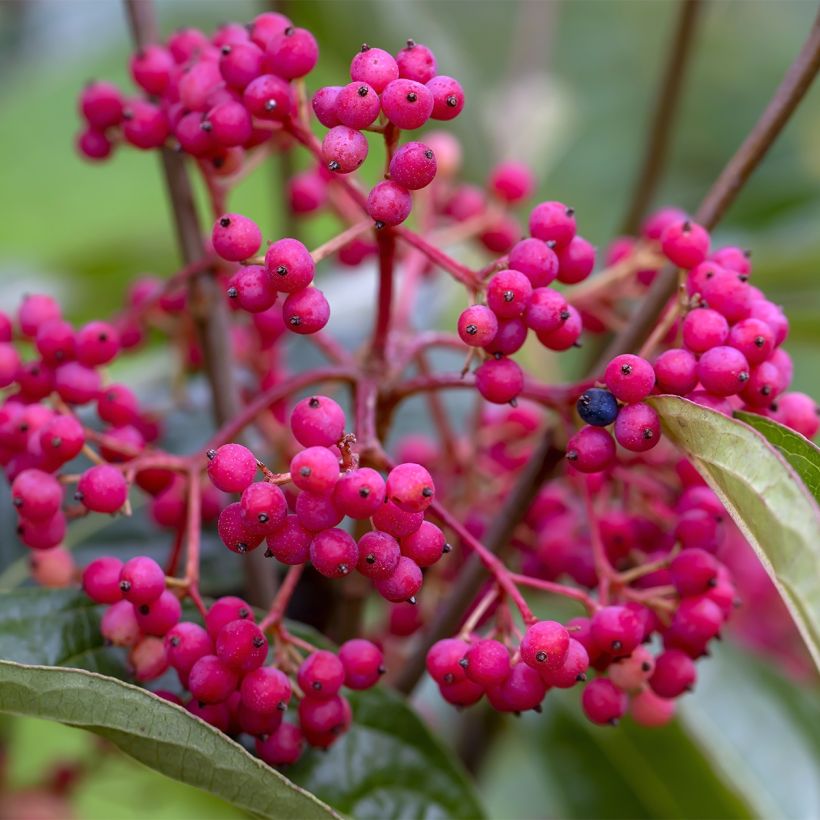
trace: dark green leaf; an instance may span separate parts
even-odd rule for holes
[[[416,715],[400,697],[383,688],[378,687],[366,692],[349,693],[354,715],[353,728],[326,752],[310,752],[288,774],[292,779],[338,809],[360,820],[367,818],[479,818],[485,815],[473,787],[451,754],[445,750]]]
[[[820,666],[820,512],[812,494],[780,453],[758,432],[746,424],[676,396],[658,396],[647,400],[659,412],[664,432],[686,455],[720,499],[757,554],[782,596],[816,664]]]
[[[760,415],[736,410],[735,417],[759,431],[787,460],[813,494],[816,500],[820,502],[820,449],[804,436],[773,420]]]
[[[121,653],[105,644],[99,629],[102,607],[95,604],[77,589],[22,588],[0,593],[0,659],[38,665],[76,667],[120,678],[126,676]]]
[[[331,808],[263,763],[226,736],[180,707],[135,686],[87,671],[24,665],[2,661],[0,665],[0,711],[49,719],[88,730],[106,738],[140,762],[169,776],[216,795],[247,811],[267,818],[325,818],[338,816]]]

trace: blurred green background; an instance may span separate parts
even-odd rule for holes
[[[396,51],[409,36],[434,48],[441,72],[459,77],[468,94],[466,111],[451,127],[463,140],[467,180],[481,184],[494,161],[512,157],[529,161],[538,174],[541,195],[574,204],[583,234],[603,249],[619,228],[642,150],[648,112],[677,11],[675,3],[662,0],[573,0],[559,3],[467,0],[355,2],[289,2],[284,8],[296,22],[315,31],[322,57],[308,87],[343,82],[350,57],[363,41]],[[145,271],[166,274],[179,267],[156,158],[127,148],[101,167],[84,163],[73,152],[77,92],[88,78],[107,78],[126,85],[128,37],[121,6],[116,2],[0,1],[0,184],[4,206],[0,226],[0,309],[11,309],[23,292],[42,288],[60,294],[77,320],[116,310],[128,280]],[[722,647],[704,668],[704,679],[685,709],[684,724],[648,738],[633,727],[606,733],[578,721],[572,700],[559,697],[544,716],[505,721],[481,772],[480,784],[492,817],[820,816],[820,714],[816,695],[785,680],[773,667]],[[817,11],[815,2],[712,2],[704,10],[667,166],[656,202],[693,209],[756,119],[807,33]],[[820,85],[808,97],[717,231],[718,240],[753,250],[753,282],[786,308],[793,325],[787,348],[796,360],[795,389],[820,394]],[[229,808],[110,753],[72,800],[78,817],[234,817]],[[2,724],[9,783],[17,789],[39,783],[51,759],[96,759],[95,742],[77,731],[16,719]],[[211,28],[225,19],[249,20],[262,6],[252,2],[191,2],[158,2],[163,32],[182,24]],[[280,196],[274,169],[257,173],[237,190],[233,206],[258,218],[268,236],[281,232]],[[425,698],[421,704],[433,722],[446,727],[453,718]],[[305,225],[307,236],[323,240],[329,224],[322,217]]]

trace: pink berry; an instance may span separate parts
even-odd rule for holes
[[[21,362],[19,354],[10,343],[0,343],[0,389],[7,387],[15,381]]]
[[[569,633],[562,625],[554,621],[540,621],[529,626],[522,639],[520,649],[522,660],[535,670],[560,668],[565,661],[569,647]]]
[[[729,326],[727,320],[719,313],[710,309],[698,308],[688,313],[684,320],[682,327],[683,341],[686,347],[695,353],[702,353],[725,342],[729,334]]]
[[[103,614],[100,623],[100,632],[104,639],[115,646],[126,647],[134,646],[142,636],[136,618],[135,609],[133,605],[127,601],[120,600],[107,608]]]
[[[215,640],[221,630],[226,624],[236,620],[245,619],[254,620],[253,611],[249,604],[240,598],[233,596],[226,596],[216,600],[211,606],[206,615],[205,625],[211,639]]]
[[[209,110],[202,125],[206,130],[210,129],[212,135],[217,143],[223,147],[234,147],[243,145],[251,138],[253,129],[252,119],[247,109],[241,102],[230,100],[221,103]]]
[[[407,219],[412,209],[412,197],[406,188],[391,180],[386,180],[376,184],[371,190],[367,199],[367,213],[374,221],[377,227],[398,225]]]
[[[421,588],[423,579],[420,568],[409,558],[402,556],[399,560],[393,573],[385,579],[376,580],[376,589],[382,597],[391,602],[396,603],[407,601],[414,602],[416,595]]]
[[[33,580],[40,586],[48,588],[67,588],[73,584],[76,574],[76,567],[72,554],[66,549],[58,546],[51,549],[33,552],[29,557],[29,564]]]
[[[673,583],[682,597],[696,595],[706,592],[715,583],[718,575],[719,563],[708,551],[694,548],[681,551],[671,562],[669,568]]]
[[[359,557],[358,547],[355,540],[346,531],[336,528],[332,528],[321,531],[315,535],[310,546],[310,559],[314,567],[320,574],[330,578],[339,578],[348,574],[356,567]]]
[[[399,67],[395,59],[387,52],[381,49],[362,46],[361,51],[354,56],[350,66],[350,76],[353,81],[367,83],[372,86],[376,93],[381,93],[388,84],[399,77]]]
[[[293,293],[308,287],[313,281],[315,269],[315,265],[308,249],[300,241],[289,238],[283,238],[271,244],[265,256],[265,265],[273,277],[274,285],[278,290],[288,293]]]
[[[331,128],[340,125],[336,110],[336,99],[342,86],[326,86],[317,90],[312,99],[312,107],[315,114],[320,123],[326,127]]]
[[[576,233],[576,224],[574,216],[574,210],[559,202],[549,201],[540,203],[530,212],[529,227],[532,236],[545,242],[553,242],[555,250],[569,245]]]
[[[40,444],[43,452],[49,459],[62,463],[69,461],[80,452],[84,443],[84,436],[83,427],[73,415],[57,415],[40,430],[39,435]]]
[[[291,698],[292,691],[289,679],[285,674],[276,668],[263,666],[246,674],[242,680],[240,689],[242,702],[247,708],[264,715],[271,714],[278,710],[283,712]]]
[[[162,675],[169,666],[162,639],[152,636],[147,636],[142,638],[132,647],[128,656],[128,660],[136,680],[142,682],[154,680]]]
[[[333,697],[338,693],[345,680],[345,668],[341,660],[334,653],[324,650],[319,650],[309,655],[302,663],[297,673],[297,683],[307,697],[318,699],[325,699]]]
[[[314,68],[318,60],[319,52],[318,46],[314,37],[307,29],[289,26],[282,32],[272,37],[267,44],[266,52],[272,72],[286,79],[292,79],[305,76]]]
[[[400,129],[411,130],[421,127],[430,117],[433,112],[434,104],[434,95],[428,87],[416,81],[405,79],[397,79],[387,85],[381,95],[381,107],[388,120]]]
[[[685,220],[687,217],[686,213],[677,208],[667,207],[658,210],[648,216],[641,226],[641,234],[645,239],[658,240],[668,225]]]
[[[586,679],[586,672],[589,666],[589,655],[584,645],[575,638],[570,637],[567,653],[561,665],[554,669],[543,669],[539,665],[538,670],[545,684],[550,687],[563,688],[570,688]]]
[[[123,135],[127,142],[142,150],[149,150],[162,147],[170,133],[170,127],[165,112],[159,107],[151,103],[135,99],[128,104],[123,113]]]
[[[241,91],[245,89],[249,84],[263,73],[264,53],[260,47],[252,42],[243,42],[222,46],[219,64],[219,69],[223,78],[228,85]]]
[[[18,535],[23,543],[30,548],[40,550],[46,550],[60,545],[65,536],[67,522],[64,514],[60,511],[51,518],[43,521],[32,522],[26,519],[20,519],[18,526]]]
[[[270,74],[263,74],[250,81],[244,90],[242,97],[243,104],[254,117],[264,120],[285,120],[294,108],[294,104],[290,87],[288,83],[280,77]]]
[[[340,646],[338,656],[344,668],[345,679],[343,684],[352,690],[365,690],[376,684],[381,676],[385,671],[383,664],[384,658],[382,651],[370,641],[362,639],[351,639]]]
[[[572,317],[564,295],[547,287],[537,287],[532,293],[524,313],[524,320],[528,327],[537,333],[549,334],[561,328],[564,323]]]
[[[621,409],[615,421],[614,428],[614,434],[617,442],[624,448],[633,452],[644,452],[655,447],[660,439],[660,422],[657,412],[646,403],[640,402],[626,406]]]
[[[158,599],[149,603],[138,604],[134,607],[136,619],[142,633],[162,637],[179,622],[182,612],[180,601],[171,591],[164,590]]]
[[[617,687],[623,691],[634,694],[644,689],[649,678],[653,673],[655,665],[654,657],[646,647],[638,646],[628,657],[619,659],[608,667],[608,676]]]
[[[578,345],[578,340],[583,329],[583,323],[579,312],[571,305],[566,305],[565,309],[558,312],[561,322],[557,328],[549,332],[540,331],[536,332],[538,340],[545,346],[551,350],[562,351]]]
[[[301,730],[293,724],[283,722],[276,731],[265,736],[257,738],[255,747],[257,755],[269,765],[274,766],[292,765],[298,761],[302,753],[304,741]]]
[[[750,287],[744,280],[745,278],[734,272],[726,269],[720,269],[705,282],[701,291],[701,296],[710,307],[723,315],[731,324],[750,317],[753,293]]]
[[[492,342],[498,330],[498,320],[495,313],[489,308],[483,305],[472,305],[464,310],[458,319],[458,332],[461,339],[467,344],[474,347],[484,347]]]
[[[599,651],[619,656],[629,656],[641,642],[643,635],[643,628],[633,611],[623,606],[613,605],[603,607],[596,611],[591,620],[591,631],[592,639]]]
[[[526,310],[533,291],[530,279],[524,274],[514,269],[507,269],[496,273],[489,281],[487,287],[487,300],[489,308],[500,318],[513,318],[519,316]]]
[[[112,84],[105,82],[95,82],[86,86],[80,97],[80,111],[91,127],[101,131],[120,123],[123,115],[123,98],[119,90]]]
[[[409,142],[399,148],[392,157],[389,166],[389,174],[391,180],[409,190],[416,190],[424,188],[432,182],[435,177],[437,168],[436,159],[432,149],[420,142]]]
[[[90,128],[80,132],[76,139],[76,146],[79,152],[88,160],[95,161],[106,159],[112,152],[113,148],[113,144],[103,132],[97,131]]]
[[[682,348],[675,348],[666,351],[659,356],[655,362],[654,369],[657,389],[663,393],[671,393],[677,395],[685,395],[695,389],[698,381],[697,372],[697,361],[692,353]]]
[[[242,268],[231,278],[227,292],[228,297],[236,300],[237,305],[242,309],[251,313],[263,312],[272,307],[277,297],[277,289],[274,277],[268,269],[259,265],[250,265]]]
[[[71,324],[61,319],[52,319],[41,324],[38,328],[35,343],[42,360],[48,364],[56,365],[74,358],[75,344],[75,337],[74,330]]]
[[[258,252],[262,241],[262,234],[255,222],[248,218],[239,214],[230,213],[222,216],[215,222],[212,234],[212,241],[215,252],[221,257],[229,261],[238,261],[252,257]]]
[[[695,664],[688,655],[677,649],[668,649],[656,658],[655,669],[649,681],[649,685],[656,695],[665,698],[675,698],[687,691],[692,689],[696,680]]]
[[[728,344],[737,349],[743,354],[750,365],[757,365],[768,359],[773,351],[775,342],[775,336],[770,326],[764,321],[753,318],[747,318],[734,325],[729,333]]]
[[[453,78],[445,75],[439,75],[434,77],[425,84],[433,98],[432,118],[441,121],[449,121],[459,115],[465,106],[465,96],[463,88],[459,82]]]
[[[137,606],[144,604],[150,604],[159,599],[165,589],[165,575],[161,567],[151,558],[144,556],[138,556],[126,562],[122,567],[120,574],[119,584],[122,595],[126,600]]]
[[[255,457],[249,449],[241,445],[230,443],[208,452],[209,461],[207,471],[209,477],[214,486],[226,493],[240,493],[252,482],[257,470],[257,462]]]
[[[368,518],[375,513],[385,499],[385,481],[378,472],[370,468],[365,467],[342,474],[333,489],[333,501],[337,508],[349,517],[359,520]]]
[[[558,280],[565,284],[576,284],[587,278],[593,270],[596,254],[596,248],[584,238],[576,235],[570,241],[567,245],[557,248],[556,252],[559,263],[559,268],[557,276]]]
[[[547,687],[538,672],[525,663],[520,662],[513,665],[510,673],[501,685],[488,688],[487,695],[492,706],[499,711],[512,712],[521,712],[537,708],[545,696]]]
[[[308,492],[302,490],[297,497],[295,505],[295,513],[301,525],[312,533],[317,533],[323,530],[335,527],[344,518],[343,513],[336,508],[331,495],[319,495]]]
[[[514,400],[522,392],[524,385],[524,375],[519,365],[511,359],[507,358],[486,360],[475,372],[476,386],[483,398],[492,403],[505,404]]]
[[[127,499],[128,487],[122,472],[114,467],[106,464],[101,464],[92,467],[85,471],[80,478],[75,496],[88,509],[95,512],[112,514],[120,510]]]
[[[492,639],[484,639],[471,646],[464,656],[466,662],[465,669],[466,677],[473,682],[484,687],[488,687],[501,685],[510,673],[510,656],[506,647],[499,641]]]
[[[102,384],[101,376],[98,372],[77,362],[69,362],[59,366],[54,373],[54,388],[62,399],[68,404],[81,405],[94,401],[98,397]]]
[[[11,492],[12,502],[19,515],[31,521],[40,521],[50,519],[61,509],[63,498],[63,490],[58,480],[50,474],[37,469],[27,469],[19,473],[11,484]]]
[[[412,560],[421,567],[429,567],[436,563],[449,548],[446,542],[446,537],[440,528],[430,522],[424,521],[417,531],[401,539],[401,553]]]
[[[538,289],[545,288],[554,281],[558,273],[559,263],[558,256],[547,244],[539,239],[527,238],[516,243],[510,251],[509,256],[509,267],[522,272],[529,278],[533,287]]]
[[[408,40],[405,47],[400,50],[396,57],[396,61],[400,77],[422,83],[426,83],[435,76],[437,67],[435,56],[429,48],[412,40]]]
[[[190,622],[179,622],[165,634],[164,642],[167,656],[171,666],[180,673],[188,674],[195,663],[203,656],[213,654],[213,646],[212,641],[206,630],[197,624]]]
[[[226,700],[237,687],[239,680],[238,673],[215,655],[205,655],[195,662],[188,676],[188,688],[191,692],[192,696],[202,703],[207,704],[219,703]]]
[[[649,362],[638,356],[627,354],[623,354],[614,358],[607,366],[604,379],[609,390],[622,402],[633,403],[641,401],[648,396],[654,387],[655,379],[654,370]]]
[[[634,721],[640,725],[650,727],[657,727],[667,724],[675,715],[675,700],[659,697],[652,689],[647,688],[632,697],[629,708],[630,713]]]
[[[506,202],[513,203],[518,202],[531,196],[535,189],[536,183],[534,176],[528,167],[522,163],[513,161],[506,161],[498,164],[492,171],[489,178],[488,187],[501,199]]]
[[[402,538],[417,530],[424,519],[424,513],[412,513],[401,510],[397,505],[386,499],[372,517],[375,528],[388,533],[396,538]]]
[[[466,678],[465,666],[469,666],[461,663],[470,648],[467,642],[458,638],[441,639],[433,644],[428,651],[426,658],[426,669],[436,683],[443,684],[450,684],[460,682]]]
[[[272,39],[286,30],[292,23],[288,17],[279,12],[265,12],[255,17],[249,28],[251,39],[254,43],[262,49],[265,49]]]
[[[798,392],[792,392],[781,395],[777,402],[776,420],[810,439],[814,437],[820,427],[820,416],[816,402],[806,394]]]
[[[242,507],[239,501],[226,506],[220,511],[217,524],[218,534],[224,545],[230,550],[239,554],[244,554],[257,548],[261,543],[264,537],[254,525],[246,520],[242,512]]]
[[[599,725],[610,724],[614,726],[627,710],[627,696],[607,678],[597,678],[587,684],[582,693],[582,706],[585,714],[590,721]]]
[[[708,232],[701,226],[689,220],[683,220],[670,223],[664,230],[660,238],[662,251],[672,263],[681,268],[690,269],[695,267],[704,261],[709,251],[710,239]]]
[[[248,619],[240,619],[228,623],[219,631],[215,643],[215,653],[221,661],[239,673],[246,673],[258,668],[264,664],[268,651],[268,642],[261,630]]]
[[[335,102],[337,119],[342,125],[355,129],[363,129],[371,125],[379,115],[381,107],[379,96],[377,91],[367,83],[362,81],[355,81],[341,88],[336,95]]]
[[[288,515],[277,529],[267,537],[267,543],[268,553],[282,563],[289,565],[295,565],[302,564],[308,561],[310,556],[310,544],[312,540],[312,533],[303,526],[296,515]]]
[[[433,501],[435,490],[432,478],[427,470],[419,464],[409,463],[403,463],[393,468],[388,475],[386,483],[386,492],[387,498],[403,511],[411,513],[423,512]]]
[[[364,162],[368,153],[368,141],[362,132],[343,125],[338,125],[331,128],[325,136],[322,143],[322,156],[330,171],[345,174],[354,171]]]
[[[85,594],[97,603],[111,604],[122,600],[123,595],[120,585],[120,576],[123,565],[119,559],[112,557],[101,557],[91,562],[84,570],[82,576],[82,584]]]
[[[337,456],[330,450],[325,447],[310,447],[300,452],[291,460],[290,467],[291,480],[300,489],[320,495],[326,495],[332,492],[340,474],[339,462]]]
[[[283,524],[287,515],[287,502],[282,491],[278,486],[265,482],[254,482],[247,486],[243,492],[240,502],[241,515],[249,529],[258,534],[270,535]]]
[[[356,566],[360,573],[374,580],[385,579],[392,575],[398,564],[402,553],[399,544],[394,537],[385,532],[371,531],[363,535],[358,541],[358,550],[359,558]]]
[[[582,428],[568,440],[566,457],[570,464],[577,470],[583,473],[593,473],[602,471],[613,464],[616,454],[615,442],[608,431],[599,427],[587,426]]]
[[[698,374],[701,384],[708,392],[718,396],[727,396],[734,395],[742,390],[750,375],[748,362],[740,351],[732,347],[724,346],[717,346],[703,353],[698,363]]]
[[[75,342],[75,354],[80,363],[89,367],[95,367],[113,361],[120,349],[120,342],[118,330],[108,323],[100,321],[92,321],[84,326],[77,332]]]
[[[134,82],[150,95],[158,96],[163,94],[171,81],[171,75],[175,65],[173,57],[167,49],[158,45],[147,45],[132,56],[130,63],[131,74]]]
[[[329,447],[338,443],[343,436],[346,422],[344,412],[340,406],[334,400],[324,396],[313,396],[301,400],[293,409],[290,422],[293,434],[299,443],[305,447],[320,446]]]

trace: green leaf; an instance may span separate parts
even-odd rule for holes
[[[75,667],[119,678],[127,677],[121,653],[106,645],[100,631],[101,608],[76,589],[22,588],[0,593],[0,658],[26,664]]]
[[[330,807],[248,753],[244,748],[184,709],[138,687],[87,671],[41,666],[30,666],[0,660],[0,711],[49,719],[88,730],[106,738],[140,762],[171,777],[220,797],[242,809],[267,818],[316,818],[339,817]]]
[[[820,449],[804,436],[773,420],[758,414],[736,411],[735,417],[756,429],[783,455],[813,494],[816,500],[820,503]]]
[[[367,818],[480,818],[486,815],[470,782],[451,753],[445,750],[416,715],[398,695],[380,687],[364,692],[351,692],[349,696],[353,708],[354,720],[351,729],[326,752],[311,751],[287,773],[291,778],[341,811],[360,820]]]
[[[816,664],[820,667],[820,520],[820,512],[814,498],[784,457],[758,432],[746,424],[676,396],[660,396],[647,399],[660,415],[664,432],[686,455],[721,500],[739,528],[755,550],[784,600]]]

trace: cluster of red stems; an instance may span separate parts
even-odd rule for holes
[[[142,95],[127,98],[113,85],[96,81],[82,92],[80,152],[97,161],[122,144],[181,152],[196,160],[216,218],[206,255],[164,281],[146,277],[133,284],[121,315],[75,329],[48,295],[28,295],[13,318],[0,314],[0,456],[19,517],[19,537],[32,551],[33,576],[46,587],[74,584],[81,573],[62,544],[68,520],[88,513],[130,515],[129,494],[137,489],[150,498],[149,517],[174,535],[166,568],[146,556],[97,558],[81,571],[83,589],[106,608],[100,628],[107,641],[126,648],[135,679],[150,682],[175,669],[190,711],[227,733],[253,735],[259,756],[273,765],[294,763],[305,744],[327,748],[350,726],[352,710],[341,690],[370,688],[384,672],[384,653],[401,665],[402,641],[420,630],[473,551],[491,575],[454,636],[432,645],[427,668],[447,702],[466,707],[484,698],[500,711],[537,710],[549,689],[581,685],[583,710],[594,724],[614,723],[627,712],[642,725],[661,725],[673,715],[675,699],[696,684],[695,662],[719,634],[738,598],[732,576],[720,556],[731,523],[717,497],[662,436],[651,396],[670,392],[727,414],[740,407],[767,415],[811,437],[819,426],[813,400],[792,391],[786,317],[751,282],[748,254],[733,246],[710,251],[710,234],[680,211],[666,208],[647,219],[638,237],[619,237],[594,278],[595,248],[577,233],[574,211],[559,202],[541,202],[529,212],[529,237],[523,238],[515,210],[536,188],[529,169],[510,161],[495,166],[484,189],[458,181],[460,144],[437,130],[400,145],[402,132],[457,116],[465,102],[459,82],[439,73],[431,50],[410,40],[396,55],[364,45],[351,62],[349,85],[318,89],[311,108],[326,134],[314,137],[304,80],[319,58],[315,38],[279,13],[265,13],[248,26],[228,23],[211,36],[189,28],[132,55],[131,74]],[[126,385],[110,382],[105,366],[142,343],[149,327],[171,335],[191,372],[204,366],[185,287],[203,274],[221,281],[231,319],[229,348],[247,386],[241,407],[198,452],[180,456],[161,449],[162,423]],[[581,335],[619,328],[623,303],[638,300],[666,262],[680,269],[680,286],[639,355],[616,356],[596,381],[549,386],[526,374],[514,358],[532,332],[540,346],[558,352],[578,345]],[[307,564],[328,578],[362,575],[390,605],[383,632],[347,641],[334,654],[291,634],[282,617]],[[278,238],[259,256],[264,235],[252,219],[224,208],[230,189],[270,154],[303,146],[313,166],[287,181],[290,209],[298,216],[331,209],[345,226],[313,253],[295,238]],[[205,605],[198,589],[202,525],[214,521],[226,548],[240,554],[259,549],[289,568],[269,611],[258,622],[249,603],[230,596]],[[316,264],[329,256],[348,267],[378,258],[379,290],[374,332],[361,355],[351,354],[324,331],[331,309],[314,282]],[[483,533],[547,428],[567,441],[565,465],[542,488],[515,532],[509,567],[482,544]],[[462,284],[469,299],[455,333],[415,331],[411,305],[439,269]],[[417,393],[425,396],[441,442],[410,434],[388,452],[381,446],[396,406]],[[536,618],[522,594],[523,587],[569,598],[586,611],[564,624]],[[312,371],[288,373],[283,338],[287,330],[306,336],[330,362]],[[355,173],[368,154],[368,133],[382,136],[386,151],[385,177],[366,193]],[[476,391],[476,413],[455,431],[437,392],[451,387]],[[435,347],[467,352],[462,372],[432,373],[427,356]],[[474,241],[493,257],[477,271],[442,248]],[[333,397],[305,392],[320,384],[352,387],[353,425]],[[251,425],[264,443],[251,449],[233,441]],[[204,624],[181,620],[184,599],[192,601]],[[298,722],[283,719],[289,701],[298,700]],[[275,473],[259,456],[290,465]],[[402,225],[412,212],[417,231]]]

